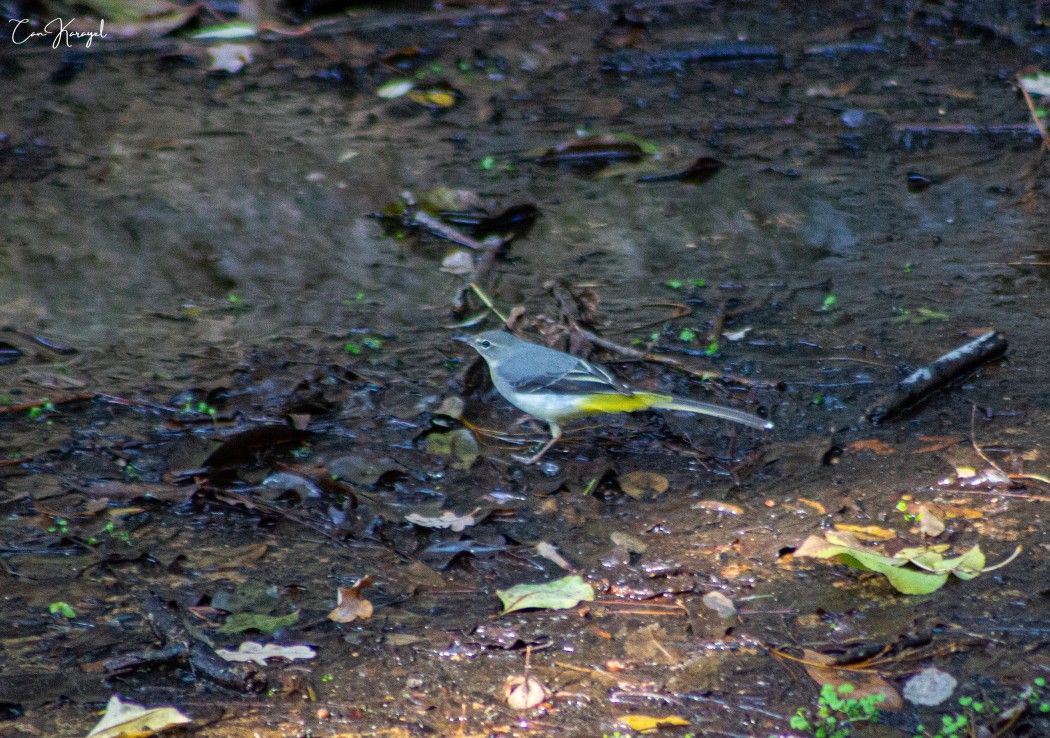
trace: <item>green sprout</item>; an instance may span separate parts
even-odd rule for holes
[[[707,284],[705,280],[701,278],[702,279],[696,279],[694,282],[694,286],[697,288],[703,288],[707,286]]]
[[[683,342],[688,343],[695,341],[697,337],[697,333],[690,329],[682,329],[679,335],[679,340]]]
[[[382,339],[377,338],[373,337],[369,337],[362,340],[362,343],[369,348],[373,350],[379,350],[382,346],[383,342]]]
[[[837,296],[830,294],[824,298],[823,303],[822,310],[829,311],[837,302]]]
[[[885,700],[885,695],[879,694],[869,695],[858,700],[848,696],[855,688],[849,684],[842,684],[836,689],[832,684],[824,684],[818,702],[818,708],[815,715],[800,707],[790,721],[790,725],[794,730],[803,731],[817,738],[845,738],[850,735],[854,723],[878,722],[878,704]]]
[[[47,400],[45,400],[39,405],[31,408],[28,413],[29,419],[36,419],[42,417],[47,413],[56,411],[54,404]]]
[[[231,292],[228,296],[228,301],[233,305],[238,305],[242,304],[242,299],[237,295]]]
[[[49,605],[49,613],[53,615],[57,614],[64,618],[69,619],[76,617],[75,611],[65,602],[57,601],[59,602],[54,602]]]
[[[706,356],[712,356],[719,352],[719,345],[717,340],[713,339],[706,348],[704,352]]]
[[[683,285],[682,281],[677,279],[670,279],[665,282],[666,286],[672,289],[681,289]]]
[[[494,169],[496,163],[494,157],[490,155],[487,155],[482,158],[480,165],[481,169],[485,171],[490,171]]]
[[[912,269],[912,264],[908,261],[904,266],[904,272],[907,273],[911,273]]]
[[[344,345],[344,351],[354,355],[361,355],[362,351],[361,347],[355,343],[351,342]]]

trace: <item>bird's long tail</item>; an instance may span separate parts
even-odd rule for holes
[[[731,421],[751,427],[764,430],[773,429],[773,423],[765,419],[740,410],[657,393],[635,393],[644,395],[651,403],[648,407],[684,411],[707,415]]]

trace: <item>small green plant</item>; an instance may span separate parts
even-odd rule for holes
[[[676,279],[670,279],[665,282],[665,285],[670,288],[677,290],[682,288],[683,284],[682,280]]]
[[[923,725],[916,726],[915,738],[965,738],[973,734],[979,718],[985,713],[1001,713],[1001,709],[993,703],[987,705],[968,696],[963,696],[957,701],[962,711],[941,716],[941,726],[933,733]],[[1017,697],[1017,701],[1027,701],[1030,707],[1042,715],[1050,714],[1050,704],[1042,698],[1041,690],[1046,687],[1046,679],[1039,677],[1033,680],[1031,684],[1025,687]]]
[[[829,311],[834,307],[837,302],[837,298],[834,294],[829,294],[824,298],[822,308],[823,311]]]
[[[31,408],[28,413],[30,419],[35,419],[43,417],[46,413],[55,412],[56,410],[54,404],[46,400],[41,403],[43,404]]]
[[[816,738],[846,738],[851,735],[852,728],[855,723],[868,722],[877,722],[878,714],[878,706],[886,697],[881,694],[869,695],[858,700],[848,696],[855,688],[849,684],[843,684],[836,689],[834,685],[824,683],[818,702],[818,706],[815,716],[804,708],[799,708],[790,721],[791,729],[804,732]]]
[[[69,522],[62,518],[55,518],[52,525],[48,527],[47,532],[56,533],[67,534]]]
[[[69,619],[76,617],[76,613],[67,603],[59,601],[60,602],[54,602],[49,605],[49,613],[53,615],[57,614],[64,618]]]
[[[111,522],[104,527],[104,531],[112,538],[120,541],[129,546],[133,545],[129,532],[122,530],[117,531],[114,524]]]
[[[690,329],[682,329],[679,335],[679,340],[683,342],[689,343],[695,341],[697,337],[697,333]]]
[[[896,509],[904,514],[905,521],[910,523],[920,521],[923,515],[908,512],[908,503],[904,500],[900,500],[896,505]]]
[[[717,340],[712,340],[703,353],[708,356],[712,356],[718,353],[719,349],[719,344]]]
[[[480,164],[481,169],[485,171],[491,171],[495,168],[496,162],[495,158],[492,156],[484,156],[481,161]]]

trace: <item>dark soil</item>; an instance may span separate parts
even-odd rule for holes
[[[622,715],[679,716],[690,723],[663,734],[721,736],[807,735],[788,723],[799,707],[814,710],[821,685],[805,668],[819,653],[878,676],[890,691],[931,666],[953,675],[959,686],[940,706],[881,710],[874,735],[916,735],[959,713],[999,735],[1050,735],[1050,722],[1034,705],[1007,727],[989,712],[1026,705],[1026,688],[1050,670],[1047,543],[1050,296],[1046,159],[1016,76],[1042,61],[1038,6],[798,4],[765,2],[478,6],[470,8],[364,11],[296,38],[265,32],[241,73],[208,75],[201,41],[113,37],[63,49],[0,38],[0,359],[0,464],[0,736],[86,736],[112,694],[145,706],[173,705],[195,721],[184,731],[205,736],[628,735]],[[477,275],[480,291],[528,337],[599,360],[636,385],[767,414],[777,425],[769,435],[682,413],[645,413],[578,421],[538,466],[515,462],[547,437],[491,390],[474,354],[451,336],[501,325],[445,259],[456,245],[411,221],[372,217],[404,194],[439,187],[471,191],[489,214],[528,203],[542,214]],[[993,565],[1023,546],[1012,564],[925,595],[900,595],[881,576],[791,555],[806,538],[845,525],[893,550],[944,543],[955,556],[978,544]],[[993,329],[1010,349],[897,419],[871,426],[864,411],[913,369]],[[536,551],[549,542],[598,597],[568,609],[503,614],[495,591],[570,573]],[[214,654],[247,640],[314,646],[316,659],[233,667]],[[453,107],[376,96],[380,85],[400,77],[452,86]],[[579,166],[547,152],[582,132],[621,136],[601,146],[618,162]],[[338,592],[369,576],[372,617],[339,624],[328,619]],[[502,690],[528,664],[552,694],[533,710],[512,710]],[[219,631],[243,613],[295,617],[272,633]],[[682,364],[642,362],[600,349],[575,327]],[[411,525],[405,515],[476,514],[461,532]],[[718,162],[690,181],[638,176],[681,172],[702,156]],[[723,618],[703,600],[714,591],[734,602],[738,613]],[[924,537],[915,514],[944,519],[945,532]],[[989,713],[967,713],[958,697],[982,701]],[[658,147],[627,156],[625,140]]]

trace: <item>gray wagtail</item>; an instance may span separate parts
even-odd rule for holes
[[[476,335],[456,338],[473,347],[487,362],[493,384],[500,394],[513,405],[528,414],[546,421],[550,426],[551,438],[533,457],[520,460],[527,464],[536,463],[562,436],[561,423],[578,418],[598,414],[628,412],[650,409],[665,409],[685,411],[717,417],[759,429],[773,428],[772,422],[743,411],[652,392],[634,389],[614,376],[604,367],[560,351],[525,341],[505,331],[487,331]]]

